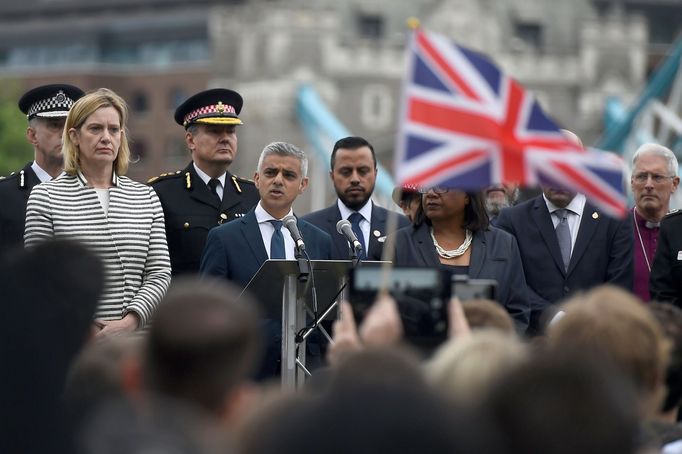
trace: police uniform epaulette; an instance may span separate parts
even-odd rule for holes
[[[16,179],[19,177],[19,173],[15,172],[11,172],[9,175],[0,177],[0,181],[8,182],[12,180]]]
[[[176,171],[176,172],[163,173],[157,176],[151,178],[147,180],[147,184],[151,184],[160,180],[167,179],[167,178],[180,176],[182,173],[181,169]]]
[[[231,179],[236,191],[239,193],[242,193],[241,184],[254,185],[256,184],[251,180],[247,179],[233,175],[232,174]]]

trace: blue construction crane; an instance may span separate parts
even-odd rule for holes
[[[315,89],[311,85],[303,84],[298,89],[296,106],[298,118],[307,139],[320,161],[326,163],[329,168],[332,145],[339,139],[352,135],[344,125],[330,111]],[[389,172],[378,163],[378,174],[374,194],[383,201],[390,200],[395,184]]]
[[[652,100],[658,99],[668,92],[673,83],[677,79],[682,55],[682,38],[678,38],[673,46],[670,54],[655,71],[648,84],[628,111],[618,99],[612,98],[607,101],[605,112],[605,132],[595,146],[600,149],[617,152],[623,154],[626,140],[631,133],[638,134],[633,129],[636,120]],[[643,137],[642,140],[656,140],[652,137]]]

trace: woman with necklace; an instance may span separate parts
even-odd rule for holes
[[[516,240],[509,234],[490,225],[481,195],[443,188],[431,188],[422,191],[422,204],[416,215],[412,226],[399,230],[396,234],[394,265],[408,267],[439,267],[450,271],[454,274],[468,275],[472,279],[493,279],[497,281],[497,299],[514,319],[518,333],[523,333],[528,325],[530,309],[525,278]]]

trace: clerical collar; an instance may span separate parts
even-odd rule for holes
[[[636,208],[633,208],[638,224],[648,229],[652,229],[659,228],[660,226],[660,222],[653,222],[648,220],[641,215]]]

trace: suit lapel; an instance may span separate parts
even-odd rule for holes
[[[268,255],[264,245],[259,226],[256,218],[254,209],[251,209],[244,217],[239,220],[241,224],[241,231],[245,240],[259,264],[263,263],[268,259]]]
[[[347,260],[350,256],[350,251],[348,242],[343,235],[339,234],[336,229],[336,225],[341,218],[341,214],[337,204],[335,204],[327,209],[325,214],[326,214],[328,226],[328,230],[332,239],[333,256],[346,258]]]
[[[225,184],[223,190],[223,196],[222,201],[220,205],[220,211],[223,212],[227,211],[237,205],[242,201],[241,194],[237,193],[232,179],[234,177],[227,171],[225,178]]]
[[[298,229],[306,245],[306,249],[309,253],[311,255],[311,259],[316,259],[318,252],[317,254],[315,239],[312,234],[310,228],[310,224],[302,222],[300,218],[296,215]]]
[[[486,246],[485,235],[483,231],[479,230],[473,234],[472,245],[471,244],[472,249],[470,259],[468,276],[472,278],[478,278],[486,255]]]
[[[535,202],[531,211],[531,215],[546,245],[558,268],[565,274],[564,265],[554,227],[551,219],[551,215],[548,210],[543,198],[542,195],[536,197]]]
[[[371,257],[378,256],[383,244],[378,242],[378,238],[386,235],[386,211],[375,205],[371,201],[372,205],[372,211],[370,223],[370,229],[368,251],[367,257]],[[379,237],[374,234],[375,230],[379,232]]]
[[[25,187],[24,196],[27,201],[32,188],[37,185],[41,183],[38,177],[35,173],[31,166],[33,163],[29,163],[23,170],[24,171]]]
[[[600,219],[598,215],[596,219],[591,215],[597,212],[593,206],[588,203],[586,203],[584,207],[575,244],[573,250],[569,264],[568,274],[570,274],[575,266],[587,249],[595,232]]]
[[[199,202],[210,206],[218,210],[220,206],[219,203],[215,197],[210,191],[206,185],[196,172],[193,163],[190,163],[188,167],[184,170],[183,174],[190,173],[191,182],[190,197]]]
[[[435,267],[440,267],[441,264],[434,246],[433,241],[430,235],[430,226],[424,223],[413,233],[416,244],[421,245],[417,248],[422,258],[423,262],[428,266]]]

